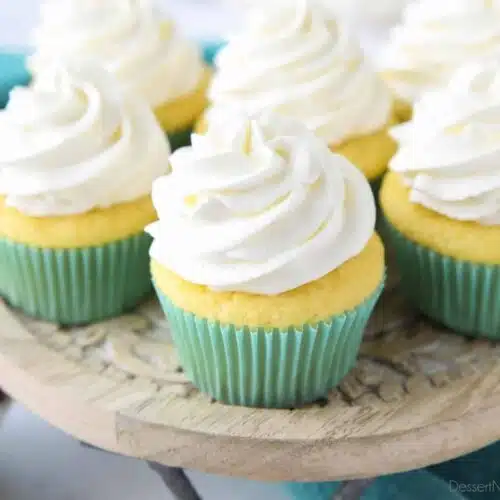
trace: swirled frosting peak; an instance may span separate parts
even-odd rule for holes
[[[6,109],[0,112],[0,136],[2,140],[0,151],[0,195],[6,196],[6,203],[31,216],[55,216],[83,213],[95,208],[105,208],[114,204],[130,201],[150,193],[153,179],[168,172],[169,145],[152,112],[147,103],[121,92],[118,84],[106,71],[81,61],[72,65],[62,64],[47,68],[30,87],[13,89]]]
[[[179,36],[170,21],[162,20],[162,16],[154,9],[151,0],[45,0],[41,9],[41,23],[34,36],[35,52],[28,63],[34,73],[39,73],[48,64],[62,57],[66,58],[75,56],[95,59],[109,71],[129,90],[139,94],[148,101],[151,106],[157,106],[196,89],[202,75],[203,67],[201,56],[195,44]]]
[[[427,93],[416,103],[413,121],[394,129],[391,134],[400,143],[400,149],[391,162],[390,168],[401,174],[411,189],[410,200],[452,219],[475,222],[486,225],[500,225],[500,62],[492,61],[469,65],[457,71],[445,88]]]
[[[446,84],[454,71],[463,65],[482,59],[500,56],[500,0],[418,0],[409,4],[404,14],[402,23],[393,30],[386,50],[381,59],[381,68],[386,80],[400,97],[410,102],[414,102],[427,90]]]
[[[393,22],[397,20],[408,0],[333,0],[318,0],[324,3],[326,7],[330,9],[337,14],[350,21],[356,23],[382,23]]]
[[[361,49],[344,26],[336,21],[315,0],[279,0],[252,12],[247,25],[240,34],[232,38],[216,59],[217,71],[208,95],[214,107],[208,114],[209,120],[220,108],[237,106],[249,114],[253,114],[271,110],[298,119],[330,144],[337,144],[354,136],[370,133],[384,126],[389,120],[392,104],[389,90],[364,59]]]
[[[155,181],[153,189],[153,200],[160,220],[148,229],[155,238],[151,250],[152,258],[187,281],[219,290],[273,295],[282,293],[321,278],[361,252],[373,234],[375,221],[375,205],[369,185],[362,173],[345,159],[330,152],[327,146],[303,125],[282,116],[266,114],[252,119],[235,114],[231,122],[225,121],[221,127],[213,123],[204,136],[193,135],[192,146],[175,152],[171,159],[172,174]]]

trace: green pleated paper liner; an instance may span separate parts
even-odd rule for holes
[[[177,348],[181,363],[187,376],[199,390],[224,403],[254,407],[281,408],[293,407],[315,401],[326,396],[329,390],[336,386],[355,364],[365,327],[383,288],[382,283],[366,301],[351,311],[333,317],[328,321],[296,328],[280,329],[238,327],[233,325],[222,325],[218,322],[209,321],[177,307],[157,288],[158,295],[171,327],[173,340]]]
[[[377,233],[381,236],[381,231],[383,230],[383,226],[381,223],[382,213],[380,208],[379,197],[379,193],[383,178],[385,173],[379,177],[374,180],[370,181],[370,185],[374,197],[376,209],[376,228]]]
[[[378,197],[383,177],[384,177],[385,173],[375,179],[370,181],[370,184],[376,203],[378,209],[379,204],[378,201]]]
[[[71,249],[59,249],[39,248],[0,239],[0,293],[13,306],[19,308],[29,315],[65,325],[84,324],[115,316],[136,305],[151,289],[148,254],[151,240],[147,234],[142,233],[129,238],[101,246]]]
[[[407,239],[386,220],[384,234],[394,251],[401,278],[402,291],[408,296],[409,300],[426,315],[456,332],[475,337],[485,337],[496,340],[500,340],[500,266],[462,261],[441,254]]]
[[[173,132],[168,132],[167,134],[170,144],[172,152],[182,147],[189,146],[191,143],[192,126],[186,129]]]

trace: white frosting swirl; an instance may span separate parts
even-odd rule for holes
[[[0,112],[0,136],[2,140],[0,151],[0,194],[6,196],[6,203],[31,216],[54,216],[83,213],[94,208],[104,208],[114,204],[130,201],[150,193],[153,180],[167,172],[170,149],[167,141],[151,110],[144,101],[121,93],[118,84],[103,70],[80,62],[75,64],[48,68],[29,88],[16,88],[11,93],[10,100],[5,110]]]
[[[464,64],[476,61],[481,58],[500,57],[500,0],[451,0],[447,1],[419,0],[407,6],[402,24],[393,30],[388,46],[381,59],[381,69],[388,83],[400,97],[410,102],[414,102],[427,90],[446,84],[454,71]]]
[[[500,61],[468,65],[456,72],[447,87],[427,93],[416,105],[413,121],[393,129],[392,135],[400,144],[400,149],[389,165],[391,169],[400,173],[411,187],[410,200],[453,219],[476,222],[486,225],[500,225]]]
[[[242,117],[220,127],[213,124],[204,136],[193,135],[193,147],[178,150],[171,158],[172,174],[154,182],[153,199],[160,220],[148,229],[155,238],[151,250],[152,258],[189,282],[204,285],[216,290],[235,291],[271,295],[279,294],[321,278],[361,252],[374,232],[375,218],[375,204],[368,182],[360,171],[341,156],[331,153],[326,145],[298,122],[276,115],[267,115],[254,119]]]
[[[383,127],[389,120],[392,104],[389,89],[367,64],[358,45],[343,26],[338,23],[312,0],[288,0],[267,5],[266,9],[256,9],[242,33],[232,38],[216,59],[217,72],[213,80],[209,95],[214,107],[208,114],[208,120],[222,108],[236,106],[251,115],[271,110],[300,120],[330,144],[337,144],[354,136],[370,133]]]
[[[364,24],[375,23],[388,23],[396,21],[400,15],[405,5],[408,4],[409,0],[317,0],[324,3],[326,7],[330,9],[337,15],[339,15],[353,23],[360,23]]]
[[[201,55],[195,44],[178,36],[171,23],[162,19],[160,14],[154,10],[150,0],[45,0],[41,12],[41,24],[35,35],[35,52],[28,64],[36,74],[52,61],[75,56],[94,59],[115,75],[126,89],[139,94],[148,101],[151,106],[157,106],[190,92],[199,84],[203,70]]]

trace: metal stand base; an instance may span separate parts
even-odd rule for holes
[[[164,484],[172,494],[176,500],[201,500],[201,498],[196,491],[194,487],[189,479],[182,469],[162,465],[155,462],[147,461],[148,466],[161,477]],[[82,445],[93,450],[109,453],[111,453],[84,442],[81,442]]]
[[[6,395],[0,388],[0,402],[2,402],[8,399],[7,393]]]
[[[331,500],[359,500],[368,487],[376,480],[374,479],[363,479],[361,480],[357,480],[347,481],[343,483],[339,491],[336,492]]]
[[[201,500],[201,498],[182,468],[169,467],[152,461],[147,461],[148,466],[161,477],[164,484],[174,496],[176,500]],[[334,494],[331,500],[359,500],[368,487],[376,480],[374,479],[357,480],[347,481],[343,483],[339,491]],[[101,449],[88,444],[84,442],[80,442],[84,446],[99,451],[105,451]]]
[[[182,469],[178,468],[169,467],[153,462],[148,462],[149,467],[159,475],[166,486],[177,500],[201,500],[201,498],[196,491],[194,487],[189,479]]]
[[[0,424],[2,423],[3,419],[7,413],[8,410],[11,402],[8,396],[0,390]]]

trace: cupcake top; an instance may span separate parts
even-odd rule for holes
[[[153,259],[188,282],[207,286],[214,290],[276,295],[321,278],[361,252],[374,232],[375,218],[375,204],[368,182],[360,171],[341,156],[331,153],[327,146],[303,125],[284,116],[266,114],[256,118],[234,115],[232,122],[212,123],[205,135],[192,135],[192,146],[176,151],[171,158],[172,173],[155,181],[153,188],[153,201],[160,219],[148,229],[155,239],[150,252]]]
[[[397,20],[402,10],[409,0],[318,0],[324,3],[327,7],[331,9],[337,14],[342,16],[351,22],[360,23],[389,23]]]
[[[491,61],[467,65],[456,72],[446,87],[426,94],[416,103],[413,121],[393,129],[392,134],[401,147],[389,165],[391,169],[401,174],[410,189],[410,200],[452,219],[476,222],[485,225],[500,225],[500,61]]]
[[[208,112],[208,120],[228,106],[237,107],[251,115],[270,110],[298,119],[331,145],[336,145],[352,137],[370,133],[383,127],[389,120],[392,108],[392,102],[389,90],[364,59],[361,49],[344,27],[335,20],[315,0],[282,0],[268,3],[267,8],[256,9],[251,13],[248,23],[241,33],[232,38],[216,59],[217,71],[208,94],[214,107]]]
[[[169,144],[147,103],[133,96],[121,92],[119,84],[104,70],[80,61],[74,64],[60,64],[46,68],[30,87],[13,89],[6,109],[0,112],[0,136],[2,140],[0,151],[0,195],[5,196],[7,204],[30,216],[57,216],[83,213],[95,208],[105,208],[111,205],[134,200],[151,192],[152,180],[168,172]]]
[[[159,13],[155,11],[150,0],[45,0],[41,9],[41,23],[34,37],[35,51],[29,62],[29,66],[36,75],[51,61],[75,56],[95,59],[109,71],[130,91],[139,94],[155,107],[193,91],[200,81],[204,68],[201,56],[195,44],[180,37],[170,21],[165,21]]]
[[[480,59],[500,56],[500,0],[451,0],[447,1],[419,0],[407,6],[402,24],[393,30],[386,50],[381,59],[382,74],[388,83],[401,98],[409,102],[414,102],[427,90],[446,84],[454,71],[464,64]]]

